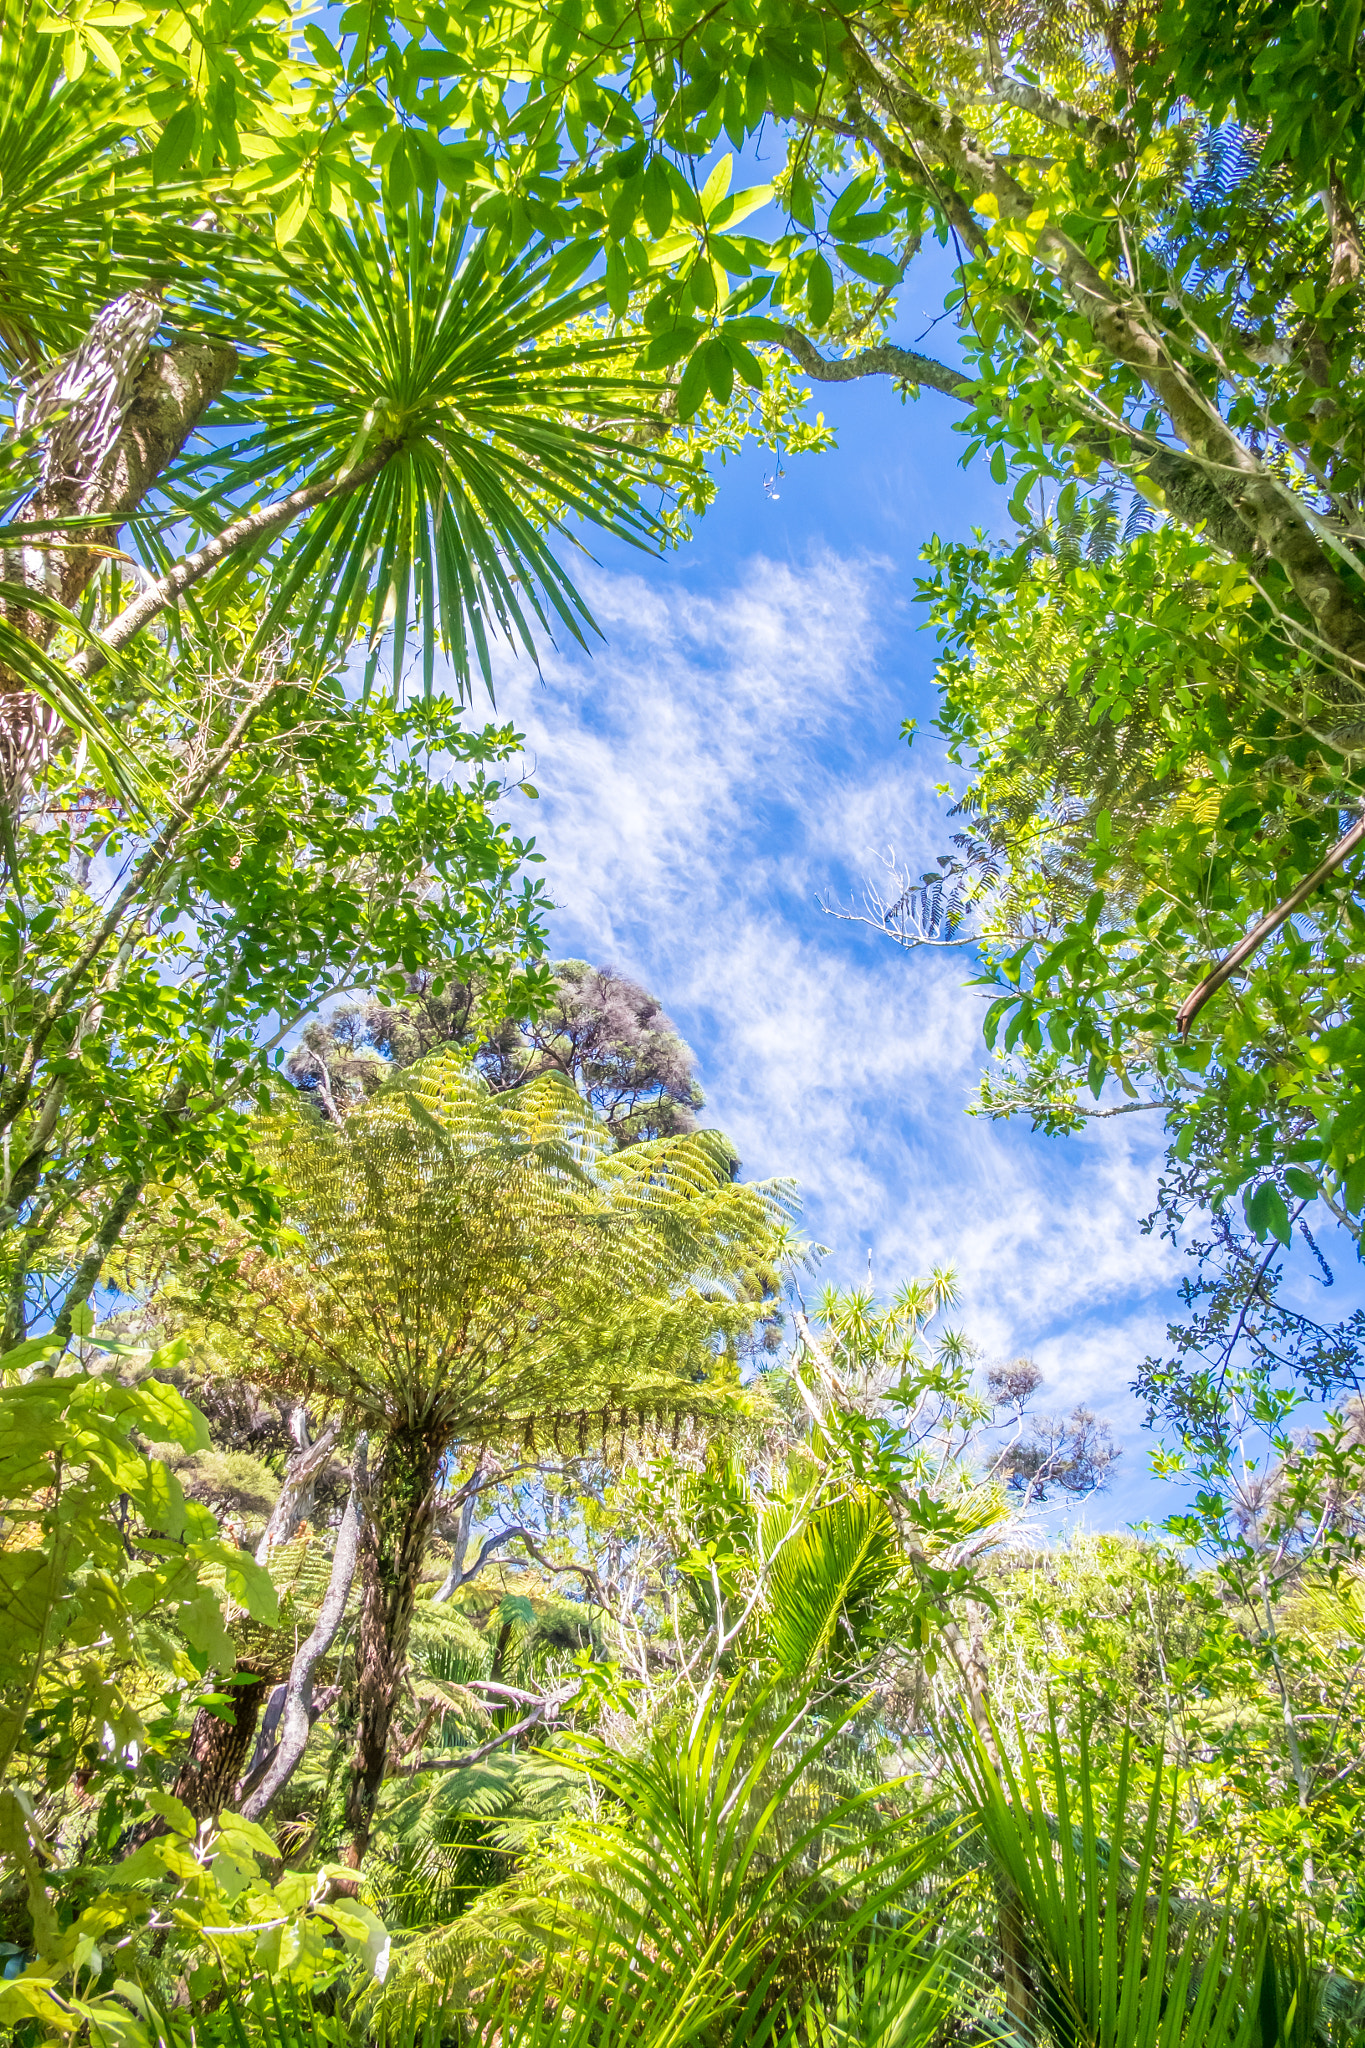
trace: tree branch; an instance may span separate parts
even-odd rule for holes
[[[1175,434],[1226,502],[1243,530],[1236,554],[1246,560],[1263,548],[1282,570],[1323,646],[1359,687],[1365,676],[1365,615],[1296,494],[1237,435],[1195,378],[1175,356],[1143,300],[1106,274],[1072,237],[1049,218],[1033,239],[1034,259],[1054,276],[1113,360],[1128,365],[1161,404]],[[917,148],[946,169],[974,198],[992,197],[1001,223],[1021,228],[1039,211],[1039,198],[970,133],[961,118],[887,73],[851,33],[843,49],[851,79],[894,119]]]
[[[305,1750],[313,1722],[313,1677],[317,1665],[329,1650],[342,1621],[354,1577],[359,1542],[360,1498],[366,1475],[366,1438],[358,1439],[353,1464],[352,1485],[338,1535],[328,1587],[312,1633],[296,1652],[288,1680],[278,1742],[267,1758],[248,1772],[245,1787],[261,1771],[254,1790],[249,1789],[239,1808],[245,1818],[257,1821],[294,1771]]]
[[[326,1465],[339,1436],[341,1424],[339,1417],[328,1423],[319,1437],[310,1446],[306,1437],[307,1423],[305,1409],[300,1426],[303,1441],[289,1459],[280,1494],[268,1520],[255,1554],[257,1565],[266,1566],[272,1550],[289,1539],[306,1495],[310,1496],[317,1473]]]
[[[420,1759],[399,1767],[392,1775],[405,1777],[432,1772],[454,1771],[470,1767],[529,1731],[543,1721],[556,1719],[560,1709],[579,1690],[576,1685],[571,1691],[538,1700],[530,1712],[520,1721],[475,1749],[453,1758]]]
[[[388,439],[355,468],[304,487],[231,522],[214,537],[146,587],[126,609],[105,628],[100,643],[87,648],[69,664],[73,673],[86,680],[106,665],[110,653],[119,651],[152,619],[231,554],[286,527],[303,511],[365,486],[379,474],[398,444]]]
[[[1193,1020],[1208,1001],[1294,913],[1332,872],[1341,865],[1365,838],[1365,815],[1361,816],[1322,861],[1279,906],[1267,913],[1204,979],[1184,1002],[1177,1016],[1176,1027],[1181,1040],[1186,1040]]]
[[[864,347],[846,358],[827,359],[797,327],[786,327],[780,343],[808,376],[822,383],[842,383],[880,374],[934,390],[967,404],[975,389],[972,379],[944,364],[890,342]]]
[[[1115,124],[1072,107],[1039,87],[1008,75],[1003,75],[991,81],[990,92],[995,99],[1033,116],[1040,121],[1065,133],[1078,134],[1105,147],[1114,147],[1127,151],[1132,147],[1122,128]]]

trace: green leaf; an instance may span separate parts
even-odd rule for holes
[[[192,103],[178,107],[167,123],[152,152],[151,164],[153,179],[158,183],[171,179],[181,170],[196,140],[198,124],[197,111]]]
[[[709,226],[716,231],[735,227],[769,202],[772,196],[772,185],[764,185],[746,189],[723,198],[708,216]]]
[[[742,341],[728,325],[721,328],[719,338],[734,368],[749,387],[761,391],[765,384],[765,376],[762,366]]]
[[[673,192],[665,158],[657,155],[651,158],[644,175],[642,210],[652,236],[661,237],[668,232],[673,220]]]
[[[829,319],[833,308],[834,294],[834,282],[829,263],[823,255],[817,254],[812,261],[808,277],[806,295],[808,312],[812,325],[821,330]]]
[[[631,281],[624,253],[619,244],[613,244],[608,251],[606,265],[606,293],[608,305],[613,313],[619,317],[624,314],[629,300]]]
[[[855,215],[841,220],[838,231],[840,241],[861,243],[880,238],[888,233],[892,226],[894,217],[890,208],[883,208],[873,212]]]
[[[733,387],[735,366],[730,354],[719,336],[713,336],[703,343],[697,355],[704,363],[707,380],[713,397],[720,404],[728,402]]]
[[[189,1808],[171,1793],[154,1788],[145,1794],[146,1803],[151,1810],[168,1823],[172,1830],[192,1841],[197,1837],[198,1823]]]
[[[794,220],[811,231],[815,229],[814,188],[804,170],[798,169],[792,176],[788,190],[787,201],[790,214]]]
[[[694,416],[705,398],[708,386],[708,375],[703,343],[692,355],[680,381],[677,399],[677,417],[684,422]]]
[[[59,1341],[49,1336],[25,1340],[0,1356],[0,1374],[17,1373],[30,1365],[60,1349]]]
[[[840,242],[837,246],[837,254],[845,267],[866,280],[881,285],[893,285],[899,283],[902,275],[900,267],[888,256],[874,251],[860,249]]]
[[[204,1545],[205,1555],[214,1555],[224,1568],[229,1593],[259,1622],[270,1624],[276,1620],[278,1612],[278,1593],[269,1573],[256,1563],[251,1554],[228,1544],[214,1544]]]
[[[1287,1208],[1281,1191],[1273,1180],[1266,1180],[1244,1196],[1244,1210],[1248,1224],[1259,1243],[1264,1241],[1269,1234],[1286,1246],[1291,1242],[1292,1233]]]
[[[875,170],[867,170],[852,179],[835,200],[828,217],[828,226],[830,233],[837,236],[842,222],[859,211],[876,186],[878,174]]]
[[[700,192],[700,204],[703,217],[709,220],[729,192],[734,162],[733,155],[728,153],[716,163]],[[717,225],[725,224],[718,221]]]
[[[277,1858],[280,1853],[278,1846],[264,1828],[234,1811],[225,1809],[218,1816],[218,1825],[220,1836],[230,1851],[240,1851],[250,1856],[258,1856],[270,1859]]]
[[[275,241],[281,251],[297,238],[308,218],[311,202],[310,189],[301,181],[288,189],[283,206],[277,214],[275,226]]]
[[[667,367],[687,354],[697,342],[699,331],[697,323],[690,323],[686,326],[665,331],[653,337],[637,359],[645,370],[655,370]]]

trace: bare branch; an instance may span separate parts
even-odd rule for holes
[[[313,1631],[295,1655],[287,1684],[278,1742],[266,1756],[253,1763],[239,1791],[239,1810],[249,1820],[257,1820],[292,1774],[304,1752],[314,1722],[313,1679],[317,1665],[330,1648],[343,1618],[353,1581],[359,1544],[360,1502],[366,1475],[366,1438],[357,1441],[350,1494],[341,1523],[328,1586]],[[254,1778],[257,1783],[241,1798],[241,1789],[248,1788]]]

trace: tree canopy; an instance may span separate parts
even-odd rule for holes
[[[697,2048],[989,2040],[1349,2048],[1365,2028],[1359,1682],[1365,1648],[1361,1318],[1319,1324],[1282,1284],[1295,1245],[1327,1272],[1324,1221],[1361,1243],[1362,463],[1365,40],[1358,7],[1271,0],[837,7],[829,0],[350,4],[313,20],[277,0],[16,0],[0,9],[0,1228],[6,1307],[0,1374],[0,2019],[24,2048],[261,2048],[287,2040]],[[1040,1413],[1038,1368],[976,1349],[944,1266],[894,1292],[810,1286],[789,1184],[746,1182],[661,1000],[611,968],[553,960],[517,733],[472,711],[502,658],[596,632],[572,565],[600,533],[651,552],[682,543],[747,436],[786,453],[829,445],[809,394],[868,376],[953,406],[964,447],[1004,493],[1006,532],[924,536],[923,618],[939,634],[938,727],[958,780],[939,865],[871,895],[866,915],[905,947],[948,946],[988,994],[982,1111],[1068,1135],[1090,1118],[1159,1117],[1167,1153],[1151,1219],[1195,1254],[1166,1357],[1132,1362],[1159,1469],[1181,1492],[1163,1530],[1050,1539],[1039,1517],[1102,1492],[1118,1448],[1090,1409]],[[931,241],[952,269],[938,356],[902,338],[899,308]],[[772,181],[735,185],[760,135]]]

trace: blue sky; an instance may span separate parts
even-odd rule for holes
[[[823,914],[818,896],[850,897],[886,847],[926,864],[947,841],[944,762],[924,735],[911,754],[898,736],[905,717],[931,722],[934,641],[911,600],[920,546],[931,531],[960,535],[1001,518],[1001,498],[980,464],[964,475],[950,405],[931,395],[904,407],[884,381],[831,389],[821,400],[839,432],[838,451],[789,461],[775,502],[763,490],[773,460],[756,449],[725,468],[718,500],[689,545],[662,563],[610,548],[581,580],[606,639],[588,658],[571,651],[504,670],[498,704],[526,734],[556,952],[616,965],[659,995],[698,1055],[709,1116],[737,1142],[747,1175],[790,1174],[801,1186],[805,1230],[832,1248],[823,1272],[843,1282],[872,1276],[881,1289],[941,1262],[957,1267],[965,1295],[959,1319],[990,1359],[1031,1354],[1045,1374],[1048,1407],[1089,1401],[1126,1439],[1120,1478],[1090,1520],[1119,1523],[1154,1507],[1127,1382],[1145,1350],[1160,1343],[1176,1261],[1136,1223],[1150,1203],[1158,1131],[1126,1117],[1068,1144],[1034,1138],[1024,1126],[991,1127],[963,1113],[981,1069],[981,993],[962,988],[967,965],[958,954],[903,954],[873,933]]]
[[[946,800],[934,786],[952,777],[932,739],[934,640],[912,598],[921,544],[932,531],[964,538],[975,524],[1003,530],[1003,498],[980,463],[964,474],[952,406],[932,393],[904,406],[883,379],[819,394],[840,438],[837,451],[788,461],[776,501],[763,488],[774,461],[757,449],[730,463],[691,544],[660,563],[612,545],[580,579],[606,639],[592,654],[549,653],[540,682],[526,661],[504,667],[498,705],[526,733],[555,952],[617,966],[660,997],[699,1057],[708,1117],[731,1134],[749,1176],[789,1175],[800,1184],[806,1232],[831,1248],[823,1274],[845,1284],[872,1277],[881,1291],[940,1262],[956,1267],[964,1296],[959,1321],[990,1361],[1030,1354],[1046,1376],[1040,1403],[1057,1410],[1085,1401],[1110,1420],[1125,1449],[1112,1487],[1083,1510],[1090,1527],[1162,1518],[1176,1503],[1147,1473],[1147,1442],[1128,1386],[1146,1351],[1160,1349],[1185,1261],[1139,1222],[1152,1205],[1161,1140],[1158,1117],[1126,1116],[1061,1141],[965,1115],[985,1059],[979,1028],[986,996],[963,986],[971,963],[955,953],[903,954],[873,932],[823,914],[818,897],[851,898],[886,848],[921,866],[947,844]],[[932,319],[943,290],[932,270],[902,312],[907,338]],[[898,735],[907,716],[922,727],[912,755]]]

